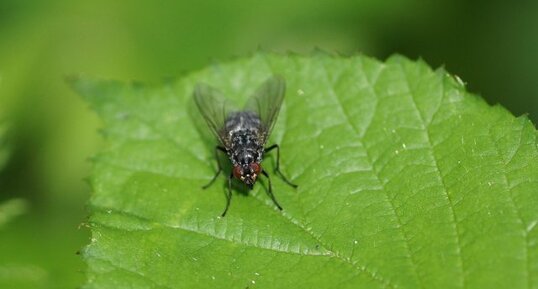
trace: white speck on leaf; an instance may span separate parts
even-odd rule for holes
[[[304,95],[304,91],[302,89],[298,89],[297,92],[297,94],[301,96],[302,95]]]

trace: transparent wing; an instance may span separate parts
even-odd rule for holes
[[[228,147],[230,142],[228,134],[224,130],[226,118],[230,112],[234,111],[233,106],[228,102],[220,91],[206,84],[200,83],[196,85],[194,92],[194,100],[200,112],[204,118],[213,134],[214,134],[223,146]]]
[[[263,83],[248,100],[245,106],[245,110],[254,112],[258,114],[261,121],[260,136],[265,144],[270,134],[278,115],[285,93],[286,87],[284,78],[280,76],[272,76]]]

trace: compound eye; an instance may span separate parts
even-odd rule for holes
[[[259,175],[261,171],[261,166],[257,163],[252,163],[251,162],[250,167],[254,174]]]
[[[240,179],[241,179],[242,175],[242,171],[240,166],[239,165],[235,165],[237,166],[234,166],[233,170],[233,174],[235,178]]]

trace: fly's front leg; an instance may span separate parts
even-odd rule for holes
[[[268,179],[268,193],[274,203],[278,208],[280,210],[282,210],[282,208],[279,204],[274,196],[272,191],[272,187],[271,180],[269,176],[265,170],[262,170],[262,174]]]
[[[277,155],[276,166],[275,170],[287,184],[295,188],[299,187],[298,186],[290,182],[282,173],[279,168],[279,159],[280,161],[279,154],[279,150],[280,152],[279,146],[278,144],[274,144],[264,149],[264,152],[267,153],[271,151],[276,148]],[[266,173],[264,172],[263,171],[264,175],[265,175],[268,177]]]
[[[203,186],[202,189],[205,189],[209,187],[216,179],[220,174],[222,170],[218,155],[218,151],[222,151],[222,152],[226,153],[226,152],[225,148],[220,146],[216,146],[214,152],[218,167],[217,171],[213,178],[211,179],[209,183]]]
[[[232,194],[232,183],[233,173],[231,173],[228,178],[228,188],[226,198],[227,196],[227,201],[225,209],[221,215],[221,217],[224,217],[226,214],[230,205]]]

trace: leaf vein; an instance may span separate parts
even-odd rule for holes
[[[434,170],[437,175],[442,186],[442,191],[447,199],[449,205],[448,207],[450,211],[451,219],[455,231],[456,247],[458,255],[459,264],[462,272],[461,277],[461,287],[465,289],[464,264],[463,266],[462,250],[459,227],[457,224],[458,223],[453,203],[448,192],[447,186],[444,180],[444,178],[439,168],[438,162],[435,153],[435,149],[432,143],[427,125],[417,105],[412,87],[407,75],[402,64],[400,64],[400,68],[402,72],[403,78],[406,82],[408,89],[412,105],[418,116],[421,123],[421,128],[424,132],[426,139],[428,143],[430,155],[432,159],[434,166]]]

